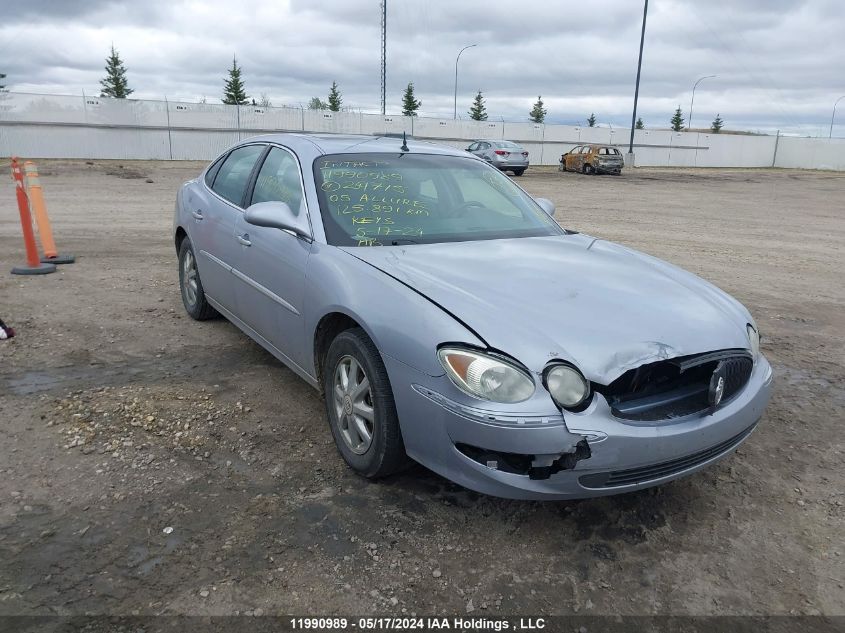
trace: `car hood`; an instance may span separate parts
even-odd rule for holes
[[[588,379],[607,385],[630,368],[658,360],[722,349],[749,347],[745,326],[751,317],[742,305],[711,284],[670,264],[627,248],[581,234],[563,236],[386,247],[349,247],[342,250],[386,273],[430,299],[474,331],[489,346],[516,358],[534,372],[540,372],[550,359],[564,359],[576,364]]]

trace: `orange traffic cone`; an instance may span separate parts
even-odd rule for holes
[[[67,264],[75,262],[75,257],[71,255],[59,255],[54,240],[51,227],[44,200],[42,188],[40,184],[37,168],[33,161],[27,161],[23,164],[28,188],[30,204],[34,215],[44,255],[40,262],[56,264]]]
[[[25,190],[23,176],[17,158],[12,156],[11,168],[16,187],[16,192],[27,258],[27,265],[12,268],[12,274],[27,275],[48,274],[56,271],[55,265],[39,261],[38,252],[33,231],[27,196]]]

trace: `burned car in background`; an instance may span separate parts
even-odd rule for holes
[[[183,304],[190,317],[203,321],[220,313],[324,395],[328,425],[340,455],[354,471],[366,477],[385,476],[404,467],[410,458],[453,481],[479,492],[510,498],[561,499],[616,494],[659,484],[697,471],[731,453],[754,431],[772,391],[772,369],[760,350],[757,324],[737,300],[695,275],[632,249],[560,227],[550,200],[534,198],[485,160],[436,144],[363,136],[275,134],[242,141],[222,154],[177,193],[173,232]]]
[[[624,159],[620,151],[615,146],[592,144],[577,146],[561,156],[559,171],[574,171],[586,174],[607,174],[620,175],[624,165]]]

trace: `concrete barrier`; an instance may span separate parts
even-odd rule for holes
[[[480,121],[425,118],[278,107],[245,106],[61,95],[42,95],[0,92],[0,156],[15,154],[42,158],[162,159],[210,159],[238,140],[274,131],[358,134],[400,134],[404,131],[418,139],[435,141],[463,149],[474,139],[505,139],[520,142],[529,151],[532,164],[557,165],[561,154],[582,143],[610,143],[627,152],[629,133],[626,129],[595,128],[497,120]],[[641,166],[708,167],[782,167],[845,170],[845,139],[824,139],[699,133],[662,130],[636,130],[634,141],[635,164]]]

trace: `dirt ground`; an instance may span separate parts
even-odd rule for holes
[[[510,502],[468,492],[419,467],[391,479],[371,483],[350,473],[334,449],[319,395],[226,321],[193,322],[181,307],[171,229],[173,203],[178,184],[199,172],[201,163],[42,161],[42,182],[60,250],[78,255],[78,262],[46,277],[12,277],[7,271],[24,260],[13,187],[7,178],[0,185],[0,317],[18,329],[18,338],[0,342],[0,614],[474,614],[845,614],[845,471],[842,457],[845,387],[845,174],[767,170],[636,170],[619,177],[592,177],[533,167],[520,181],[531,193],[555,200],[558,220],[569,228],[630,245],[700,274],[746,303],[762,328],[764,350],[776,370],[775,395],[758,429],[738,453],[695,476],[640,493],[569,503]]]

